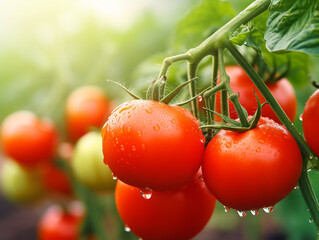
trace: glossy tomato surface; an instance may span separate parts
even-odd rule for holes
[[[77,140],[86,133],[90,131],[92,127],[101,128],[106,120],[111,110],[110,101],[105,95],[102,90],[97,87],[93,86],[83,86],[73,91],[69,96],[66,103],[66,110],[65,114],[68,134],[72,142]]]
[[[303,121],[302,126],[303,124],[303,128],[304,136],[305,138],[307,143],[315,154],[319,157],[319,127],[318,123],[319,115],[319,90],[316,90],[310,97],[306,103],[302,117]]]
[[[38,234],[39,240],[76,240],[80,239],[80,230],[81,224],[84,218],[84,213],[83,208],[79,206],[75,206],[64,210],[57,205],[52,205],[54,206],[49,207],[44,214],[40,220],[38,227]]]
[[[37,118],[32,112],[26,111],[19,111],[7,116],[4,120],[1,129],[1,139],[4,152],[10,157],[19,163],[26,167],[32,167],[36,165],[40,165],[51,161],[55,155],[57,150],[58,138],[57,130],[54,125],[50,120]]]
[[[205,138],[199,129],[199,124],[196,118],[187,110],[180,107],[166,105],[166,104],[148,100],[133,100],[125,103],[118,107],[110,116],[102,131],[104,160],[116,177],[127,184],[141,188],[148,188],[162,191],[175,188],[186,184],[197,172],[201,164],[204,150]]]
[[[186,185],[177,189],[168,191],[160,192],[153,191],[150,199],[143,198],[141,194],[140,189],[127,185],[120,181],[118,181],[115,194],[116,205],[119,213],[123,221],[131,230],[135,234],[144,240],[183,240],[190,239],[199,233],[205,226],[211,217],[215,207],[215,199],[208,191],[203,180],[201,179],[199,173]]]
[[[242,105],[247,111],[249,115],[253,115],[257,109],[257,101],[253,91],[254,89],[261,103],[267,102],[262,95],[258,89],[257,89],[243,69],[239,66],[227,66],[226,71],[230,78],[230,84],[233,91],[237,94],[239,94],[239,100]],[[295,93],[293,88],[291,84],[287,79],[284,78],[274,83],[267,84],[267,86],[279,104],[283,109],[291,121],[294,121],[297,111],[297,101]],[[262,116],[270,118],[279,123],[280,121],[274,112],[268,104],[262,108]],[[230,101],[229,109],[231,118],[236,119],[238,116],[234,106]],[[220,101],[218,96],[216,104],[216,109],[220,112]],[[219,96],[221,94],[216,94]]]
[[[297,183],[301,173],[302,167],[302,157],[297,144],[291,134],[281,125],[267,118],[261,118],[256,128],[242,133],[238,133],[226,130],[222,130],[211,140],[206,149],[202,168],[204,179],[208,188],[218,201],[228,207],[243,211],[256,209],[272,206],[285,197],[293,190]]]

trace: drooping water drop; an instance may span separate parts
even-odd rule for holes
[[[244,211],[237,211],[238,215],[241,217],[245,217],[246,216],[246,212]]]
[[[124,145],[121,144],[120,148],[122,152],[123,151],[125,150],[125,149]]]
[[[227,148],[231,148],[231,143],[229,142],[227,142],[226,145]]]
[[[136,151],[136,148],[133,144],[131,147],[132,151]]]
[[[206,140],[204,136],[203,135],[200,139],[201,144],[202,143],[205,143]]]
[[[152,110],[147,108],[146,107],[145,111],[150,114],[151,112],[152,114]]]
[[[117,180],[117,178],[112,172],[112,178],[113,180]]]
[[[295,189],[299,189],[299,186],[297,185],[293,188]]]
[[[273,211],[274,207],[275,206],[269,206],[271,207],[266,207],[262,209],[267,213],[271,213]]]
[[[202,102],[203,101],[203,97],[201,96],[200,96],[196,99],[198,99],[198,102]]]
[[[126,224],[124,229],[126,232],[130,232],[131,231],[130,226],[129,228]]]
[[[312,224],[314,221],[312,217],[309,219],[309,223]]]
[[[259,210],[251,210],[252,215],[256,216],[257,215],[259,214]]]
[[[307,169],[307,172],[309,172],[313,169],[311,167]]]
[[[152,190],[148,188],[142,188],[144,189],[140,189],[141,194],[144,199],[150,199],[152,195]]]
[[[137,134],[139,137],[142,136],[142,132],[141,131],[137,131]]]
[[[303,121],[303,115],[302,113],[299,117],[299,120],[302,121]]]
[[[158,124],[157,124],[153,126],[153,128],[155,131],[159,131],[160,128]]]
[[[230,210],[230,208],[226,206],[224,206],[224,210],[227,214]]]

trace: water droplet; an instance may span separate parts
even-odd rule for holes
[[[111,133],[112,137],[116,137],[115,136],[114,132]]]
[[[165,122],[161,122],[161,126],[165,127]]]
[[[126,232],[130,232],[132,230],[127,226],[125,225],[124,231],[125,230]]]
[[[141,194],[144,199],[150,199],[152,195],[152,190],[148,188],[142,188],[144,189],[140,189]]]
[[[312,224],[314,221],[312,217],[309,219],[309,223]]]
[[[202,143],[205,143],[206,140],[204,136],[203,135],[200,139],[201,144]]]
[[[142,132],[141,131],[137,131],[137,134],[139,137],[142,136]]]
[[[275,206],[269,206],[271,207],[266,207],[262,209],[267,213],[271,213],[273,211],[274,207]]]
[[[121,151],[124,151],[125,150],[124,145],[121,144],[120,147]]]
[[[297,185],[293,188],[295,189],[299,189],[299,186]]]
[[[246,153],[244,152],[242,152],[241,155],[242,157],[246,157]]]
[[[117,180],[117,178],[112,172],[112,178],[113,180]]]
[[[307,169],[307,172],[309,172],[313,169],[311,167]]]
[[[261,139],[257,141],[259,141],[259,143],[263,144],[264,142],[265,141]]]
[[[259,214],[259,210],[251,210],[252,215],[256,216],[257,215]]]
[[[312,160],[314,156],[312,154],[311,156],[310,154],[309,159]]]
[[[157,131],[161,128],[157,125],[159,124],[157,124],[153,126],[153,128],[156,132]]]
[[[118,144],[119,144],[118,138],[115,138],[115,143]]]
[[[202,96],[199,96],[198,98],[198,102],[202,102],[203,100]]]
[[[151,109],[147,109],[146,107],[145,111],[150,114],[151,112],[152,114],[152,110]]]
[[[241,217],[245,217],[246,216],[246,212],[244,211],[237,211],[238,215]]]
[[[123,124],[120,130],[120,133],[123,134],[124,132],[124,126]]]
[[[258,153],[262,150],[258,147],[256,150],[257,153],[258,151]]]
[[[227,148],[231,148],[231,143],[229,142],[227,142],[226,145]]]
[[[130,127],[129,128],[128,126],[127,131],[129,134],[132,130],[132,128]]]
[[[299,120],[302,121],[303,121],[303,115],[302,113],[299,117]]]
[[[175,121],[177,120],[173,119],[170,121],[174,124],[177,122]]]
[[[230,210],[230,208],[226,206],[224,206],[224,210],[227,214]]]

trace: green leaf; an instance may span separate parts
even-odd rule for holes
[[[272,52],[285,52],[292,51],[303,52],[311,54],[319,54],[319,5],[318,1],[305,0],[301,1],[281,0],[273,0],[269,9],[270,15],[267,22],[267,29],[265,35],[267,49]]]
[[[244,44],[245,40],[246,40],[247,36],[251,31],[251,29],[246,25],[242,25],[234,32],[230,38],[231,41],[236,44],[240,45]]]
[[[177,27],[176,40],[176,47],[184,48],[196,47],[200,43],[206,38],[216,31],[216,30],[235,16],[235,12],[230,3],[225,1],[213,0],[204,0],[180,21]]]

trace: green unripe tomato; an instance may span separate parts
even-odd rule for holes
[[[44,194],[44,189],[42,184],[37,173],[37,172],[24,168],[20,165],[14,161],[10,160],[5,160],[2,166],[1,173],[1,183],[2,191],[3,195],[11,201],[16,203],[23,204],[32,203],[39,199]]]
[[[103,159],[104,159],[102,151],[102,139],[100,134],[96,132],[90,132],[81,137],[75,146],[73,156],[71,162],[71,166],[74,173],[76,179],[84,185],[93,190],[100,191],[113,191],[115,187],[116,182],[112,178],[112,173],[109,168],[109,167],[104,164]]]

